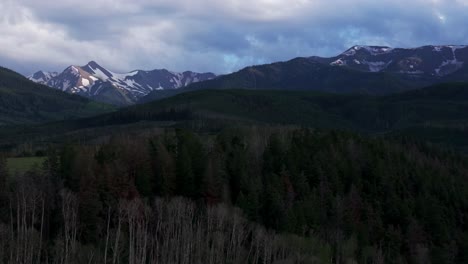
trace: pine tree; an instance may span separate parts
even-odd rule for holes
[[[223,180],[225,172],[224,171],[219,157],[222,153],[213,153],[208,156],[207,164],[201,186],[203,198],[204,196],[206,200],[209,203],[217,202],[221,201],[223,188]]]
[[[62,149],[60,153],[60,175],[64,180],[64,186],[73,191],[76,192],[78,191],[80,183],[80,179],[75,177],[74,170],[74,164],[76,157],[76,153],[74,147],[70,145],[65,145]]]
[[[99,216],[102,209],[102,206],[97,188],[97,181],[92,173],[89,173],[82,176],[80,183],[79,202],[79,217],[82,228],[82,238],[84,242],[96,242],[98,238],[99,232],[99,227],[101,224],[102,220]]]
[[[195,178],[194,173],[192,167],[192,161],[186,146],[183,145],[178,147],[178,154],[176,163],[177,179],[176,177],[177,190],[177,194],[192,197],[196,194]]]
[[[150,140],[150,160],[153,176],[152,183],[153,181],[153,194],[161,196],[166,196],[173,195],[176,190],[176,179],[175,162],[173,157],[160,138]]]

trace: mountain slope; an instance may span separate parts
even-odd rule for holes
[[[381,94],[406,90],[408,85],[393,74],[383,73],[372,73],[357,71],[352,69],[339,67],[332,67],[307,58],[297,58],[290,61],[258,66],[248,67],[238,72],[205,82],[191,85],[190,88],[195,89],[217,88],[222,89],[244,88],[257,90],[272,89],[297,90],[325,91],[339,93],[348,93]]]
[[[330,58],[313,57],[303,58],[297,58],[289,61],[248,67],[234,73],[225,75],[212,80],[193,84],[186,88],[176,91],[154,91],[144,98],[140,99],[142,103],[163,98],[186,91],[204,89],[268,89],[321,91],[335,93],[354,93],[380,95],[389,94],[423,87],[444,82],[459,82],[468,81],[468,69],[466,63],[468,59],[468,46],[427,46],[411,49],[407,49],[370,46],[354,46],[338,56]]]
[[[64,93],[60,91],[53,90],[45,86],[32,82],[21,75],[15,72],[5,68],[0,68],[0,126],[18,124],[28,124],[66,119],[70,119],[90,116],[111,111],[113,108],[109,106],[100,104],[81,97]]]
[[[409,90],[430,85],[431,81],[421,80],[413,80],[405,78],[399,74],[382,72],[374,73],[360,71],[344,67],[336,67],[327,65],[308,58],[297,58],[289,61],[265,65],[248,67],[232,74],[221,76],[215,79],[193,84],[183,89],[172,91],[155,91],[140,99],[140,103],[145,103],[175,95],[184,92],[206,89],[240,89],[263,90],[293,90],[316,91],[333,93],[350,94],[352,93],[380,95]]]
[[[91,60],[86,66],[71,66],[67,68],[60,74],[50,74],[40,71],[29,77],[29,79],[69,93],[81,95],[99,101],[109,103],[116,105],[128,105],[133,103],[142,97],[154,90],[177,89],[199,81],[207,80],[216,77],[211,73],[199,73],[189,72],[177,73],[168,71],[164,69],[148,71],[138,70],[123,74],[118,74],[106,69],[95,62]]]

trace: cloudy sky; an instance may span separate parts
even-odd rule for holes
[[[468,44],[468,0],[258,0],[95,0],[91,1],[73,0],[0,0],[0,64],[28,75],[38,69],[61,71],[70,64],[83,65],[92,59],[109,69],[119,72],[141,69],[167,68],[176,71],[190,70],[223,73],[234,71],[248,65],[284,60],[299,56],[333,56],[356,44],[385,45],[395,47],[412,47],[429,44]]]

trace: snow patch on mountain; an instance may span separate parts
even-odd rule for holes
[[[71,73],[75,75],[75,76],[79,76],[79,71],[77,67],[73,66],[71,66]]]
[[[140,72],[137,70],[132,72],[121,74],[122,73],[117,73],[109,71],[111,73],[112,77],[112,79],[117,80],[124,80],[128,77],[130,77],[134,76]]]
[[[47,84],[48,81],[53,78],[57,76],[59,74],[56,72],[49,72],[39,71],[29,76],[27,76],[28,79],[37,83],[43,84]]]
[[[104,81],[108,79],[113,76],[109,76],[99,69],[97,68],[98,69],[93,69],[94,76],[95,76],[100,79]]]
[[[374,62],[364,61],[363,64],[368,65],[370,73],[371,72],[379,72],[387,68],[389,64],[393,63],[391,62],[393,61],[387,62],[380,61]]]
[[[401,73],[412,75],[419,75],[424,74],[424,72],[419,70],[414,70],[409,71],[401,71]]]
[[[443,76],[447,74],[455,71],[463,67],[464,62],[457,59],[456,52],[457,49],[462,49],[468,47],[466,46],[449,46],[449,48],[451,48],[453,56],[453,60],[447,60],[443,61],[441,65],[436,69],[435,70],[436,75],[441,76]]]
[[[64,91],[69,88],[70,88],[71,84],[70,81],[67,80],[62,83],[62,89],[60,90]]]
[[[459,49],[463,49],[468,47],[468,46],[464,45],[449,45],[448,48],[449,46],[452,50],[454,52]]]
[[[330,65],[335,66],[342,66],[346,65],[346,62],[344,60],[340,59],[337,60],[332,62],[331,61]]]
[[[89,86],[90,84],[89,80],[87,79],[82,79],[81,81],[83,86]]]
[[[394,49],[389,47],[383,46],[354,46],[340,55],[342,56],[353,56],[357,54],[357,52],[362,51],[364,51],[370,54],[371,55],[377,55],[382,54],[389,53]]]

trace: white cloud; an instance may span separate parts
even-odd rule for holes
[[[0,19],[0,43],[2,55],[7,57],[14,58],[21,61],[36,60],[44,60],[48,58],[50,53],[69,53],[59,44],[67,40],[67,33],[59,26],[43,22],[38,22],[35,18],[34,14],[28,9],[18,5],[12,1],[0,2],[0,10],[3,10],[3,15]],[[76,44],[70,42],[67,46],[72,45]]]

